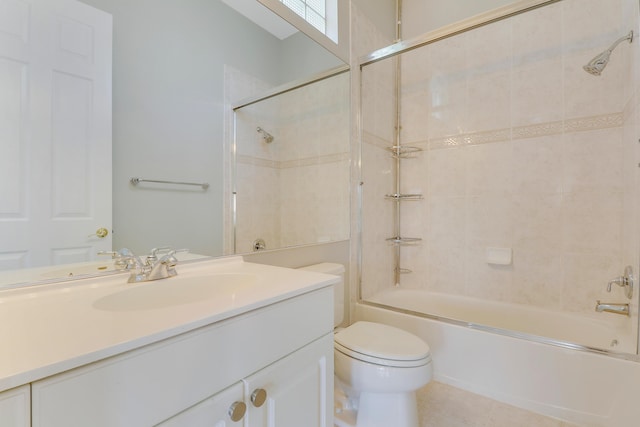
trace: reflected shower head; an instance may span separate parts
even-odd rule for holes
[[[273,142],[274,138],[273,136],[260,127],[257,127],[256,130],[259,134],[260,133],[263,139],[266,143],[270,143]]]
[[[630,44],[633,40],[634,34],[631,30],[628,35],[623,37],[619,39],[611,45],[608,49],[594,57],[590,62],[582,68],[587,72],[595,76],[600,76],[602,72],[609,62],[610,56],[614,49],[622,42],[628,40]]]

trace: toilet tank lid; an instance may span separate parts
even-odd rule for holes
[[[324,262],[326,263],[321,263],[310,265],[304,267],[300,267],[301,270],[306,270],[320,273],[336,275],[340,275],[344,273],[345,269],[344,265],[337,263],[332,263]]]

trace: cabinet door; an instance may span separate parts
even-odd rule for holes
[[[0,393],[0,426],[5,427],[28,427],[31,425],[30,414],[30,390],[29,385],[26,385]]]
[[[329,427],[333,425],[332,411],[333,407],[333,334],[328,334],[244,380],[248,409],[246,427]]]
[[[167,420],[157,425],[160,427],[242,427],[246,416],[245,412],[246,408],[243,397],[243,383],[238,383],[216,394],[202,402]]]

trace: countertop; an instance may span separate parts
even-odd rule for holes
[[[135,284],[127,283],[128,273],[97,278],[71,281],[0,291],[0,392],[162,340],[315,290],[338,283],[335,276],[305,271],[244,262],[241,256],[196,262],[177,266],[178,277],[160,280],[180,285],[180,280],[211,275],[240,274],[253,275],[257,278],[251,286],[230,293],[228,288],[218,297],[155,308],[124,311],[105,310],[95,303],[103,297],[135,287],[153,286],[161,281],[144,282]],[[214,279],[211,286],[216,286]]]

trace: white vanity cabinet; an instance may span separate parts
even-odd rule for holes
[[[158,427],[212,427],[243,426],[246,418],[246,405],[244,397],[244,393],[243,384],[240,382],[212,396],[204,401],[158,425]]]
[[[244,380],[245,394],[248,398],[248,422],[244,427],[325,427],[333,424],[333,393],[326,392],[333,389],[333,334],[330,334],[307,346],[290,356],[275,363]]]
[[[329,427],[333,423],[331,417],[333,369],[333,289],[325,287],[260,308],[88,365],[31,383],[32,427],[119,427],[123,426],[140,427],[156,425],[162,422],[172,426],[228,426]],[[229,408],[236,401],[247,406],[246,416],[236,423],[228,419]],[[257,387],[267,391],[266,403],[256,409],[251,402],[251,394]]]
[[[250,376],[241,382],[215,395],[160,424],[161,427],[224,427],[228,426],[249,427],[329,427],[332,423],[332,415],[333,403],[326,391],[333,389],[333,334],[329,334]]]
[[[5,427],[27,427],[31,426],[30,413],[30,389],[28,385],[5,391],[0,393],[0,426]]]

